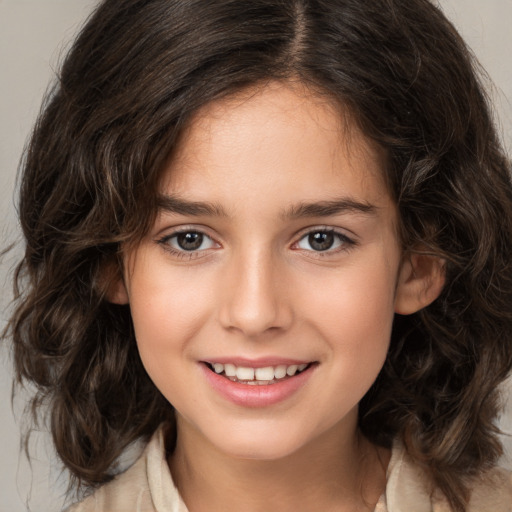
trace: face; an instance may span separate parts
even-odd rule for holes
[[[124,280],[116,294],[117,302],[129,302],[141,357],[151,379],[176,410],[179,431],[192,433],[222,452],[235,457],[274,459],[289,455],[331,434],[348,437],[356,431],[358,403],[378,375],[386,357],[400,282],[401,254],[396,232],[397,213],[383,180],[384,155],[360,133],[347,114],[297,86],[276,84],[209,105],[197,114],[163,175],[160,188],[161,210],[152,228],[140,245],[126,252]]]

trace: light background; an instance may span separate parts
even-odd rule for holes
[[[73,36],[95,4],[97,0],[0,0],[0,248],[18,240],[13,194],[18,162],[48,83],[53,77],[63,54]],[[36,436],[37,456],[30,467],[24,458],[20,457],[19,418],[23,403],[23,396],[18,397],[14,407],[16,414],[11,410],[11,372],[8,350],[3,346],[0,351],[0,488],[0,512],[19,512],[27,510],[27,501],[32,512],[49,512],[62,510],[65,477],[59,478],[59,467],[53,461],[49,439],[43,434]],[[443,9],[469,43],[494,82],[494,87],[490,90],[502,130],[502,138],[510,156],[512,151],[512,33],[510,26],[512,15],[512,0],[439,0]],[[0,263],[0,280],[3,292],[0,296],[0,329],[5,323],[11,287],[8,276],[16,260],[16,250]],[[512,432],[512,411],[508,411],[501,420],[501,426],[506,431]],[[512,442],[505,438],[509,454],[512,454]]]

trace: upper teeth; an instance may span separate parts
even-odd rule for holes
[[[215,372],[219,374],[224,372],[227,377],[235,377],[239,380],[248,381],[254,380],[261,381],[270,381],[283,378],[287,375],[292,376],[306,368],[309,364],[291,365],[282,365],[257,368],[237,366],[228,363],[224,364],[218,363],[213,363],[212,366]]]

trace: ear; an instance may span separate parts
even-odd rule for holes
[[[120,305],[124,305],[129,303],[129,298],[128,294],[124,280],[121,275],[117,277],[117,278],[108,285],[106,296],[109,302]]]
[[[122,273],[122,264],[117,257],[116,259],[104,264],[101,274],[101,278],[104,295],[108,301],[115,304],[124,305],[129,303],[129,297]]]
[[[445,282],[444,259],[430,255],[418,253],[410,253],[404,260],[400,269],[395,297],[395,312],[404,315],[408,315],[416,312],[427,306],[435,300],[440,294]]]

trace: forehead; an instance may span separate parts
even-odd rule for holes
[[[191,194],[198,200],[206,200],[211,196],[231,194],[233,199],[252,190],[261,194],[260,202],[278,190],[283,198],[313,200],[319,196],[349,194],[360,195],[375,204],[388,198],[384,175],[386,160],[385,151],[362,134],[349,110],[332,101],[330,97],[312,91],[299,83],[274,82],[261,87],[255,87],[207,105],[197,112],[186,129],[177,148],[163,173],[160,190],[164,193]]]

